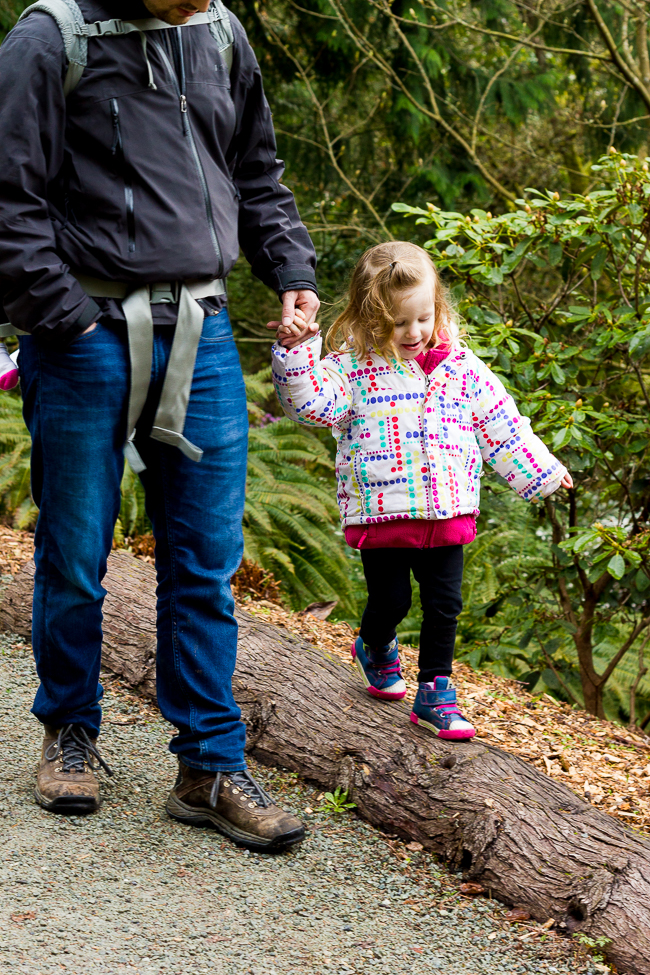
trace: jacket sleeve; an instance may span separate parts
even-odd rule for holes
[[[264,93],[260,69],[241,23],[230,13],[234,34],[233,65],[231,75],[231,90],[237,118],[237,128],[230,151],[234,182],[239,196],[239,236],[242,249],[256,276],[279,294],[291,289],[306,288],[317,291],[315,274],[316,260],[314,248],[308,233],[301,221],[292,192],[280,182],[284,171],[284,163],[276,157],[276,145],[271,112]]]
[[[34,13],[12,30],[0,48],[0,240],[0,300],[11,323],[15,328],[57,341],[68,342],[95,321],[99,311],[98,306],[86,295],[57,254],[54,227],[48,201],[48,186],[62,166],[64,157],[65,101],[63,94],[64,56],[62,40],[54,20],[48,14]]]
[[[543,499],[556,491],[567,470],[550,452],[546,446],[532,431],[529,418],[520,414],[513,399],[495,374],[481,360],[475,360],[478,364],[478,380],[474,404],[473,417],[474,428],[484,462],[497,471],[524,500],[530,501]]]
[[[306,425],[330,427],[349,420],[352,409],[352,395],[349,381],[337,356],[329,355],[320,361],[322,340],[319,334],[310,342],[305,342],[290,351],[275,343],[272,350],[272,367],[274,384],[279,401],[286,415],[290,418]]]

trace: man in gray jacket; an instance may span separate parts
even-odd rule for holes
[[[20,367],[25,419],[32,435],[32,491],[40,512],[36,530],[33,646],[40,683],[32,711],[45,727],[35,793],[39,803],[54,812],[88,812],[99,808],[98,764],[109,771],[99,752],[102,583],[119,506],[124,453],[141,476],[156,541],[158,638],[157,687],[161,712],[179,730],[169,743],[180,769],[167,803],[168,813],[187,823],[209,825],[255,849],[281,849],[303,839],[302,823],[276,806],[245,768],[245,729],[232,694],[237,632],[229,580],[240,562],[246,466],[247,415],[242,375],[226,309],[224,282],[242,247],[256,275],[283,298],[283,322],[291,323],[297,306],[312,323],[318,308],[313,247],[282,176],[259,68],[242,26],[214,0],[103,0],[79,0],[88,35],[87,64],[72,91],[60,26],[48,12],[34,11],[17,25],[0,49],[0,297],[12,327],[20,333]],[[227,24],[231,39],[226,49],[217,40],[210,15]]]

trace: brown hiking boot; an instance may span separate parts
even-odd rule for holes
[[[90,739],[83,727],[72,725],[59,729],[44,725],[45,731],[41,759],[37,773],[35,796],[38,803],[49,811],[76,815],[96,811],[100,804],[99,786],[95,773],[100,766],[111,776],[112,772],[97,750],[96,740]]]
[[[304,825],[294,816],[276,805],[248,771],[215,773],[189,767],[179,760],[179,775],[165,807],[170,816],[190,825],[213,827],[232,840],[254,850],[269,852],[277,852],[302,841],[305,833]]]

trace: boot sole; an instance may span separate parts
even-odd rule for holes
[[[42,808],[55,813],[65,815],[79,815],[92,813],[97,811],[100,807],[101,802],[95,799],[91,796],[60,796],[53,799],[49,799],[41,793],[37,786],[34,789],[34,796],[37,802]]]
[[[401,700],[405,697],[407,692],[406,688],[402,691],[394,692],[389,690],[387,691],[380,690],[371,685],[366,675],[357,653],[354,645],[352,645],[351,650],[353,661],[363,681],[369,695],[379,699],[391,701]]]
[[[278,852],[285,850],[299,843],[304,839],[305,831],[303,825],[275,839],[268,840],[246,831],[236,826],[213,810],[204,809],[198,810],[184,803],[171,793],[166,805],[166,811],[173,818],[179,821],[192,826],[213,828],[231,840],[255,851]]]

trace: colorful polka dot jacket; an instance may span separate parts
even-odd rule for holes
[[[566,470],[532,431],[529,418],[522,416],[501,382],[475,354],[455,340],[448,357],[427,376],[416,361],[388,361],[373,352],[361,361],[352,353],[329,354],[320,361],[321,337],[317,337],[290,350],[273,345],[273,374],[276,391],[285,414],[302,424],[332,427],[337,446],[338,499],[343,527],[400,519],[445,519],[461,514],[478,514],[482,462],[496,470],[523,499],[537,501],[557,490]]]

